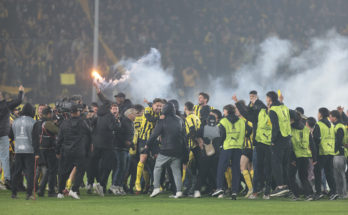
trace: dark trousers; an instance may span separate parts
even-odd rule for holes
[[[275,180],[277,186],[279,186],[286,185],[288,181],[289,158],[290,154],[289,145],[289,141],[285,140],[287,141],[277,143],[271,147],[272,157],[272,173]]]
[[[113,166],[115,163],[115,156],[112,149],[100,148],[94,148],[94,149],[90,163],[90,175],[93,176],[98,176],[96,177],[99,183],[103,186],[104,190],[105,190],[109,175]]]
[[[129,168],[130,158],[129,152],[128,151],[118,150],[114,150],[115,155],[117,160],[117,166],[116,171],[113,177],[112,184],[116,186],[120,186],[123,187],[124,183],[125,180],[124,180]]]
[[[296,158],[296,166],[290,164],[289,171],[289,186],[291,190],[295,196],[299,196],[299,189],[296,183],[296,173],[298,172],[299,177],[302,185],[304,195],[306,196],[314,194],[310,183],[308,179],[308,174],[309,162],[310,162],[309,158],[300,157],[302,158]]]
[[[214,155],[212,156],[207,156],[203,154],[202,155],[201,162],[198,174],[197,182],[195,186],[195,190],[200,190],[202,186],[205,182],[209,182],[208,184],[210,189],[215,189],[216,187],[216,176],[217,172],[216,171],[218,164],[218,157]],[[202,153],[205,153],[203,150]]]
[[[139,161],[139,160],[136,155],[131,155],[130,158],[130,163],[129,167],[128,174],[130,177],[129,185],[129,189],[132,190],[135,184],[136,177],[137,171],[137,165]]]
[[[77,192],[79,191],[79,188],[83,180],[83,177],[85,172],[86,158],[77,156],[76,155],[62,154],[60,160],[59,158],[58,179],[58,193],[62,193],[66,186],[66,182],[70,175],[74,167],[76,167],[76,171],[74,180],[72,188],[72,191]]]
[[[230,161],[232,161],[232,193],[238,193],[240,182],[240,173],[241,175],[240,166],[240,160],[242,152],[242,150],[240,149],[230,149],[226,150],[221,150],[218,164],[217,175],[217,189],[223,189],[224,185],[224,174],[226,170],[229,165]]]
[[[256,167],[258,172],[257,175],[254,175],[255,185],[253,192],[256,193],[262,190],[263,187],[265,187],[265,195],[269,195],[270,193],[272,179],[271,164],[271,159],[272,155],[271,150],[271,146],[263,144],[264,143],[260,143],[256,145],[257,158]]]
[[[12,178],[12,187],[11,185],[12,190],[12,194],[16,195],[17,193],[17,189],[19,181],[21,178],[22,172],[24,172],[26,178],[27,184],[27,193],[28,195],[32,195],[34,180],[34,169],[35,161],[34,154],[30,153],[26,154],[22,153],[24,154],[15,154],[14,161],[14,166],[11,178]]]
[[[317,194],[321,194],[321,181],[322,176],[321,173],[321,169],[324,169],[326,179],[330,188],[330,192],[333,194],[336,194],[336,186],[333,175],[333,156],[331,155],[319,155],[318,158],[318,162],[315,166],[314,168],[315,180],[315,186],[316,192]]]
[[[49,190],[49,194],[51,194],[55,193],[55,187],[57,183],[57,160],[55,151],[52,149],[40,149],[40,155],[44,164],[42,164],[46,167],[46,171],[43,171],[43,175],[39,186],[39,192],[43,195],[47,184],[48,182]]]

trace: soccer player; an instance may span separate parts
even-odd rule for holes
[[[198,105],[195,105],[193,110],[195,115],[202,121],[201,116],[201,110],[203,106],[207,106],[210,98],[208,94],[204,92],[200,92],[202,93],[199,93],[198,100]],[[215,109],[212,107],[210,107],[210,109]]]
[[[159,150],[158,141],[147,148],[145,148],[147,140],[149,139],[156,124],[159,119],[160,114],[162,107],[164,103],[162,99],[157,98],[153,100],[152,105],[151,107],[146,107],[143,114],[141,128],[138,138],[139,142],[138,145],[139,149],[140,157],[137,167],[137,175],[135,184],[137,193],[141,193],[141,183],[142,171],[143,173],[145,163],[150,153],[155,156],[157,156]]]

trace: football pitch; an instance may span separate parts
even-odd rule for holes
[[[108,195],[104,197],[100,197],[96,195],[87,195],[85,190],[81,190],[82,195],[80,200],[75,200],[69,197],[62,199],[50,198],[46,197],[35,200],[25,200],[25,193],[18,193],[18,199],[10,199],[10,191],[0,191],[0,215],[13,215],[26,214],[24,215],[58,214],[62,215],[89,214],[97,215],[102,214],[133,214],[152,215],[156,214],[171,215],[182,215],[187,214],[194,215],[213,214],[211,215],[230,214],[254,214],[265,214],[269,215],[274,214],[289,214],[293,215],[304,214],[309,215],[313,214],[317,215],[322,214],[348,214],[348,200],[339,200],[335,201],[323,200],[310,202],[302,201],[292,201],[284,199],[267,200],[248,200],[241,197],[236,201],[225,199],[219,199],[207,197],[199,199],[186,198],[178,199],[172,199],[168,198],[168,194],[164,194],[152,199],[145,195],[134,196],[134,195],[119,197]]]

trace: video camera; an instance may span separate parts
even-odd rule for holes
[[[74,105],[78,105],[82,112],[83,108],[82,100],[82,96],[78,95],[75,95],[69,98],[64,98],[55,102],[56,110],[56,112],[54,116],[55,119],[58,120],[58,124],[59,124],[63,121],[70,118],[71,107]]]

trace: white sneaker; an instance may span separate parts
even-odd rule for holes
[[[245,198],[249,198],[250,195],[253,194],[253,190],[249,190],[245,197]]]
[[[195,190],[197,191],[194,191],[194,198],[201,198],[201,194],[199,190]]]
[[[71,190],[69,192],[69,196],[75,199],[80,199],[80,198],[77,193],[78,192],[75,192]]]
[[[62,193],[58,193],[57,198],[60,199],[64,199],[64,195]]]
[[[183,197],[183,193],[181,192],[176,192],[176,196],[174,197],[175,199],[182,198]]]
[[[264,195],[263,198],[265,200],[270,200],[270,195]]]
[[[117,196],[118,191],[118,187],[114,185],[113,185],[109,188],[115,196],[116,194]]]
[[[99,196],[104,197],[103,187],[99,184],[101,183],[96,183],[98,184],[94,184],[93,187],[95,191]]]
[[[119,190],[119,195],[123,195],[122,196],[126,195],[126,192],[125,192],[123,187],[119,187],[118,192]]]
[[[218,197],[218,199],[223,199],[224,198],[224,194],[220,194]]]
[[[150,196],[151,198],[155,197],[160,194],[161,190],[160,192],[160,188],[155,188]]]

